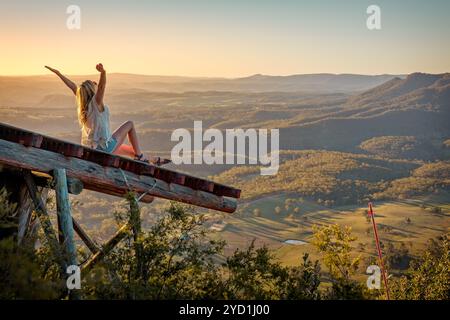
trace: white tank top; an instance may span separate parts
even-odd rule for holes
[[[100,112],[96,101],[94,96],[88,104],[87,120],[85,124],[81,127],[82,135],[81,144],[93,148],[97,148],[98,145],[102,148],[106,148],[108,142],[111,138],[111,134],[109,120],[109,108],[105,104],[103,112]]]

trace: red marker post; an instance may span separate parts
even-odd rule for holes
[[[373,226],[374,233],[377,251],[378,253],[379,261],[382,273],[384,283],[386,291],[386,294],[387,300],[390,300],[389,290],[388,283],[385,270],[384,265],[382,258],[382,254],[379,241],[377,227],[374,216],[374,214],[371,201],[368,205],[369,207],[369,211],[368,213],[371,218]]]

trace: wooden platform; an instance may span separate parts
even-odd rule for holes
[[[147,193],[142,197],[142,201],[151,202],[153,196],[178,201],[225,212],[234,212],[237,205],[236,199],[240,197],[241,190],[165,168],[136,161],[54,138],[30,131],[0,123],[0,164],[15,168],[24,169],[48,173],[57,168],[65,168],[68,176],[82,180],[85,189],[91,190],[113,195],[120,196],[130,190],[140,193]]]

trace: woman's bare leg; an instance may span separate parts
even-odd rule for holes
[[[134,125],[132,121],[127,121],[114,131],[115,132],[111,135],[116,139],[117,143],[116,149],[112,152],[115,154],[130,156],[130,157],[139,156],[142,154],[139,144],[136,132]],[[151,157],[150,160],[152,163],[159,164],[166,164],[172,161],[166,159],[162,159],[159,157]],[[124,142],[127,137],[132,146],[124,144]],[[145,156],[140,160],[148,160]]]
[[[134,157],[135,155],[135,153],[133,147],[127,144],[122,144],[115,149],[113,153],[119,155],[127,156],[130,157]]]
[[[132,121],[127,121],[121,125],[118,129],[116,129],[112,135],[117,141],[117,145],[116,150],[124,151],[128,153],[130,150],[127,148],[122,147],[124,142],[127,137],[132,146],[133,152],[133,156],[142,154],[139,144],[136,132],[134,125]]]

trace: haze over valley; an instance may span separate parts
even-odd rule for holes
[[[281,76],[255,75],[243,78],[199,78],[109,74],[105,102],[110,106],[113,129],[128,119],[135,122],[143,147],[148,153],[169,157],[173,145],[170,136],[174,129],[181,128],[192,130],[194,121],[202,119],[204,128],[230,129],[235,128],[280,128],[280,168],[277,176],[260,176],[258,166],[196,165],[178,167],[172,164],[167,167],[188,172],[241,188],[242,194],[237,213],[230,215],[198,210],[207,214],[212,236],[227,240],[226,255],[256,239],[256,245],[265,244],[275,249],[284,264],[295,264],[303,252],[309,252],[312,224],[336,222],[353,226],[363,246],[370,244],[364,212],[368,201],[374,201],[380,213],[382,240],[409,243],[412,253],[423,247],[428,239],[449,230],[450,182],[450,73],[434,74],[413,73],[408,75],[380,75],[376,76],[320,74]],[[0,117],[2,122],[79,143],[80,133],[76,117],[75,99],[59,80],[52,76],[4,77],[0,78]],[[90,192],[75,197],[74,214],[98,241],[103,241],[116,230],[110,203],[120,210],[122,200]],[[150,205],[143,205],[144,223],[148,226],[157,218],[166,202],[159,199]],[[301,246],[283,243],[290,238],[307,243]],[[367,247],[360,251],[369,258],[373,256],[373,247]],[[77,83],[97,76],[73,76]]]

